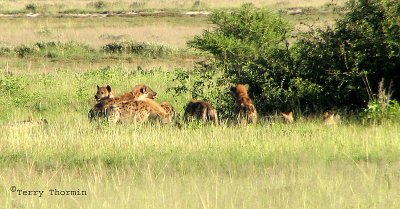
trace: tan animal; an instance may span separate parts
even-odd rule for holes
[[[120,96],[120,97],[122,100],[126,99],[130,99],[135,98],[140,100],[141,99],[147,98],[151,99],[155,99],[157,95],[158,94],[154,91],[148,86],[144,84],[139,84],[135,86],[134,86],[132,90]]]
[[[171,114],[171,116],[173,120],[177,120],[179,119],[179,115],[176,111],[174,107],[170,103],[165,101],[165,102],[160,103],[160,105],[170,116]]]
[[[123,101],[121,101],[105,108],[105,110],[103,113],[105,118],[114,123],[125,121],[128,121],[136,123],[142,123],[147,121],[151,118],[155,118],[159,119],[164,123],[168,123],[172,122],[172,115],[168,114],[168,112],[159,104],[152,99],[146,98],[140,100],[136,99],[130,99]]]
[[[253,103],[253,102],[248,95],[249,84],[248,86],[248,84],[242,85],[244,84],[239,84],[235,86],[231,86],[230,90],[232,95],[233,95],[239,108],[239,113],[238,118],[240,122],[240,123],[245,124],[249,123],[254,124],[257,122],[257,111]]]
[[[95,120],[100,117],[102,117],[104,111],[111,106],[117,103],[132,99],[142,100],[146,98],[153,99],[156,97],[157,93],[147,86],[143,84],[135,85],[132,90],[118,97],[115,97],[114,93],[110,86],[110,85],[105,86],[101,87],[97,86],[97,92],[95,98],[98,102],[93,108],[88,111],[88,117],[90,121]]]
[[[106,99],[114,98],[115,96],[115,94],[113,90],[112,90],[110,85],[102,86],[101,88],[98,84],[97,86],[97,94],[96,92],[95,97],[96,101],[100,101]]]
[[[202,120],[202,123],[207,123],[205,122],[209,121],[215,124],[219,124],[217,111],[210,103],[203,101],[191,100],[187,105],[185,109],[184,117],[184,121],[187,122],[193,117],[198,120]]]
[[[285,122],[290,123],[292,123],[294,121],[293,112],[283,112],[281,113],[283,117]]]
[[[339,118],[337,115],[336,117],[334,113],[325,112],[324,115],[324,124],[327,125],[333,126],[337,126],[337,125]]]

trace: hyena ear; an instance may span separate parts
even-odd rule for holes
[[[100,86],[98,84],[97,87],[98,91],[100,88]]]
[[[146,87],[144,87],[140,89],[141,93],[143,93],[147,92],[147,91]]]
[[[106,87],[109,92],[111,92],[112,91],[111,86],[107,84],[107,87]]]
[[[232,84],[230,84],[230,91],[235,91],[236,89],[236,85]]]
[[[247,84],[243,85],[245,86],[246,90],[249,90],[249,85]]]

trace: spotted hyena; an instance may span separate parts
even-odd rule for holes
[[[95,95],[96,102],[97,101],[99,101],[112,98],[115,98],[115,94],[113,90],[112,90],[110,85],[102,86],[101,88],[98,84],[97,87],[97,91]]]
[[[89,109],[88,117],[91,121],[95,120],[103,115],[106,109],[120,102],[133,99],[142,100],[146,98],[152,99],[156,98],[157,93],[151,89],[151,88],[144,84],[140,84],[135,86],[134,86],[132,90],[117,97],[114,95],[113,91],[109,85],[102,87],[97,86],[98,90],[95,97],[98,102],[90,111]]]
[[[172,119],[174,120],[178,120],[179,118],[179,114],[172,105],[172,104],[166,101],[161,103],[160,102],[160,106],[170,115],[171,115]]]
[[[340,124],[340,117],[339,115],[335,115],[334,113],[325,112],[324,115],[324,124],[329,126],[333,126],[336,127],[339,122]]]
[[[253,124],[257,122],[257,112],[253,102],[248,95],[249,84],[239,84],[237,85],[232,85],[230,89],[231,93],[234,97],[238,106],[239,113],[238,118],[241,124],[253,123]]]
[[[104,116],[110,121],[114,123],[126,121],[137,123],[142,123],[147,121],[151,118],[156,118],[164,123],[168,123],[172,122],[172,116],[159,104],[152,99],[145,98],[140,100],[136,99],[130,99],[119,102],[109,106],[105,107]]]
[[[218,124],[218,116],[217,111],[210,103],[203,101],[191,100],[187,105],[185,109],[184,116],[184,122],[188,122],[192,117],[205,123],[209,121],[215,124]]]
[[[281,113],[283,117],[285,122],[290,123],[292,123],[294,121],[293,112],[283,112]]]

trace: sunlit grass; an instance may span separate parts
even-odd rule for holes
[[[397,123],[378,126],[361,124],[356,122],[348,123],[345,117],[342,124],[336,127],[324,126],[321,119],[298,118],[294,124],[272,123],[261,123],[255,126],[237,126],[225,124],[218,126],[201,126],[185,123],[182,127],[150,123],[138,126],[127,123],[114,125],[89,122],[85,116],[92,103],[96,84],[108,82],[120,93],[127,91],[134,85],[141,82],[146,83],[159,93],[158,101],[170,101],[181,113],[185,104],[189,99],[188,95],[173,96],[165,90],[174,83],[157,81],[170,81],[169,71],[146,71],[134,73],[128,69],[112,68],[79,73],[62,71],[32,76],[6,77],[10,92],[2,91],[11,104],[3,100],[0,104],[3,111],[2,122],[20,121],[32,114],[34,118],[46,118],[50,123],[43,127],[15,127],[3,126],[0,130],[0,200],[4,208],[129,208],[133,205],[140,208],[349,208],[357,207],[384,208],[398,208],[400,202],[395,198],[399,195],[398,184],[399,172],[400,130]],[[88,192],[88,196],[50,196],[48,189],[62,190],[84,190]],[[10,191],[11,185],[26,190],[34,189],[45,190],[44,197],[18,195]],[[37,89],[43,110],[37,107],[34,100],[23,106],[13,104],[21,97],[32,95]],[[3,78],[2,89],[5,83]]]
[[[396,208],[400,205],[396,198],[399,194],[397,179],[400,177],[398,160],[400,147],[397,126],[367,127],[356,125],[348,125],[335,128],[323,126],[320,122],[295,123],[291,125],[279,124],[271,125],[263,124],[253,127],[210,126],[194,128],[187,127],[182,129],[176,127],[153,124],[135,127],[129,124],[107,127],[91,125],[81,116],[72,114],[62,121],[53,120],[48,127],[31,129],[2,129],[0,164],[0,199],[5,208],[19,207],[62,208],[82,207],[87,208],[130,208],[132,204],[141,208],[325,208],[367,207],[376,208]],[[36,196],[21,196],[10,192],[9,188],[14,185],[21,189],[38,189],[45,190],[46,194],[40,198]],[[83,190],[88,191],[88,196],[49,196],[48,189]]]

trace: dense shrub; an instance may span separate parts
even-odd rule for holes
[[[192,74],[211,74],[220,75],[221,80],[217,83],[212,83],[211,89],[218,89],[215,94],[226,93],[230,83],[246,83],[250,85],[250,96],[255,99],[255,104],[260,112],[269,112],[277,110],[293,109],[296,105],[296,101],[304,97],[311,97],[319,93],[320,88],[314,85],[307,80],[298,77],[293,69],[293,62],[289,48],[288,40],[291,28],[287,22],[286,22],[276,14],[267,9],[259,9],[250,4],[245,4],[240,8],[231,12],[223,11],[216,12],[210,16],[210,22],[216,26],[213,30],[206,31],[200,36],[196,36],[193,40],[188,43],[191,47],[206,51],[213,55],[214,60],[196,71]],[[204,80],[195,82],[187,91],[192,93],[203,89],[196,86],[199,83],[207,83],[207,77],[199,78]],[[210,101],[217,104],[226,103],[230,103],[232,107],[233,98],[226,96],[221,96],[227,101]]]
[[[226,86],[230,83],[248,83],[250,87],[250,96],[255,99],[255,104],[261,113],[283,110],[300,110],[307,112],[312,112],[330,109],[359,109],[366,106],[369,100],[373,97],[373,92],[369,89],[376,90],[381,79],[394,80],[395,98],[400,100],[400,75],[398,71],[400,67],[400,2],[393,0],[359,0],[349,2],[345,8],[346,12],[341,19],[336,22],[333,27],[323,28],[313,28],[307,33],[299,35],[290,48],[288,41],[291,27],[277,15],[266,9],[259,9],[249,4],[245,4],[240,8],[231,12],[223,11],[216,12],[210,16],[210,21],[216,28],[204,32],[201,36],[197,36],[187,44],[192,47],[210,53],[212,58],[207,65],[201,64],[199,68],[185,76],[177,75],[176,80],[180,81],[180,85],[174,89],[178,92],[191,92],[193,97],[203,97],[211,100],[217,96],[209,96],[211,91],[206,89],[217,89],[216,94],[226,92]],[[210,88],[199,88],[198,84],[207,83],[208,77],[201,74],[220,76],[218,83],[213,82],[208,84]],[[200,80],[188,82],[193,76]],[[215,100],[214,103],[223,104],[222,100]]]
[[[116,42],[107,44],[101,48],[107,53],[114,53],[131,54],[138,55],[146,57],[152,57],[154,58],[166,56],[166,55],[170,55],[173,51],[171,48],[161,45],[154,44],[150,43],[140,42],[130,41],[126,41],[128,42]]]
[[[96,9],[102,9],[106,7],[106,2],[102,1],[95,1],[97,2],[93,2],[95,3],[93,4]]]
[[[38,5],[35,3],[30,3],[26,5],[25,8],[25,9],[30,11],[31,12],[35,13],[38,9]]]
[[[26,45],[21,45],[15,48],[15,50],[16,54],[20,57],[25,57],[33,54],[37,52],[39,50],[35,47],[31,47]]]
[[[25,45],[20,45],[14,49],[15,53],[20,57],[24,57],[36,55],[51,58],[63,57],[68,58],[74,57],[91,56],[96,51],[93,49],[86,45],[75,42],[65,42],[67,43],[59,42],[53,42],[55,41],[46,42],[40,41],[42,42],[38,42],[31,46]]]
[[[393,80],[395,92],[394,98],[400,99],[400,18],[400,2],[395,0],[361,0],[355,1],[353,0],[347,3],[347,13],[333,27],[312,29],[299,39],[293,48],[293,52],[296,62],[295,67],[302,78],[305,78],[322,87],[321,95],[317,101],[307,100],[328,108],[339,107],[355,108],[364,107],[373,96],[373,92],[368,93],[368,89],[377,90],[379,81],[383,78],[388,81]]]
[[[5,46],[0,45],[0,55],[6,55],[11,54],[12,50],[11,47]]]

